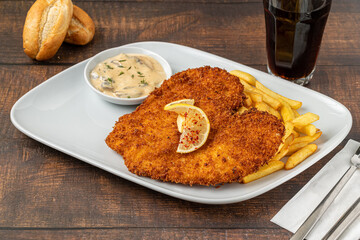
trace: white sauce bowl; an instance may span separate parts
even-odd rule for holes
[[[96,67],[96,65],[104,61],[109,58],[116,56],[122,53],[135,54],[142,54],[147,55],[153,58],[158,61],[163,68],[166,75],[166,79],[170,78],[172,74],[171,68],[169,64],[164,58],[157,54],[151,51],[144,49],[136,47],[119,47],[115,48],[112,48],[101,52],[97,54],[89,60],[85,67],[84,72],[84,78],[87,84],[98,96],[107,101],[113,103],[123,105],[134,105],[139,104],[145,100],[147,96],[144,96],[136,98],[120,98],[107,95],[103,93],[94,87],[91,83],[90,78],[90,74],[92,70]]]

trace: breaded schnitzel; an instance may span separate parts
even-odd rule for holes
[[[277,151],[284,133],[284,127],[281,121],[270,114],[253,109],[241,115],[235,112],[242,106],[244,100],[243,87],[238,78],[219,68],[212,68],[207,66],[195,69],[190,69],[176,74],[163,83],[161,87],[153,91],[147,99],[132,113],[120,117],[113,130],[106,139],[108,146],[123,156],[125,164],[131,172],[141,176],[145,176],[160,180],[186,184],[214,185],[222,183],[239,182],[245,176],[255,171],[269,160]],[[208,117],[211,125],[210,133],[206,142],[200,149],[190,153],[184,154],[176,152],[180,135],[176,123],[177,117],[176,113],[163,110],[164,106],[169,103],[181,99],[195,99],[195,106],[202,108]]]

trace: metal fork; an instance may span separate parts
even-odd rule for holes
[[[290,240],[303,240],[308,234],[312,229],[321,217],[328,208],[339,193],[357,169],[360,168],[360,146],[356,152],[351,159],[351,165],[343,176],[323,200],[312,213],[295,233]]]

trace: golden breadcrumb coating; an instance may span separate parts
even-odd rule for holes
[[[131,172],[141,176],[145,176],[159,180],[192,185],[196,184],[205,185],[215,185],[223,183],[240,182],[243,177],[255,171],[269,160],[277,151],[284,133],[284,127],[281,121],[270,114],[253,109],[241,115],[237,113],[238,108],[242,106],[244,98],[243,87],[238,78],[221,69],[206,67],[191,69],[175,74],[168,80],[163,83],[161,87],[153,91],[147,99],[132,113],[120,117],[113,130],[106,139],[108,146],[123,156],[125,164]],[[177,113],[163,110],[164,106],[169,103],[181,99],[195,99],[195,106],[199,107],[205,112],[209,119],[211,127],[207,141],[202,147],[192,153],[182,154],[176,152],[180,136],[177,126]]]

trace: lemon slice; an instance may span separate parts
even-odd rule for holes
[[[180,99],[182,100],[178,100],[170,103],[166,105],[165,105],[164,109],[169,107],[173,105],[182,103],[185,104],[194,105],[195,100],[193,99]]]
[[[164,107],[164,109],[170,107],[172,105],[178,104],[181,103],[192,105],[194,105],[194,99],[180,99],[182,100],[175,101],[168,104]],[[182,133],[183,131],[183,123],[185,118],[181,115],[179,113],[177,120],[177,124],[179,132]]]
[[[210,123],[205,113],[199,108],[190,104],[182,103],[175,103],[173,104],[169,104],[164,107],[164,110],[173,111],[179,114],[183,119],[182,124],[182,129],[179,143],[178,147],[177,152],[182,153],[188,153],[196,150],[202,146],[206,142],[210,129]]]

